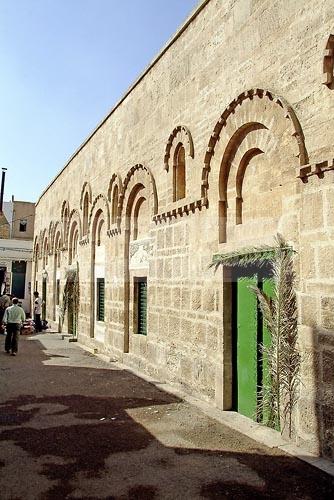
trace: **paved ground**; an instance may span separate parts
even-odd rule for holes
[[[247,498],[294,499],[323,499],[334,498],[334,478],[276,449],[269,449],[202,413],[199,409],[120,368],[106,363],[56,334],[42,334],[29,338],[21,337],[19,354],[16,358],[1,352],[0,357],[1,388],[0,394],[0,500],[15,499],[90,499],[207,499],[243,499]]]

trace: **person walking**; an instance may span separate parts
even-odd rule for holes
[[[18,305],[19,300],[13,297],[12,302],[13,305],[8,307],[5,311],[3,319],[3,322],[6,326],[6,330],[7,332],[5,342],[5,349],[7,353],[11,353],[14,357],[18,351],[18,344],[20,332],[21,327],[26,317],[23,308]]]
[[[4,333],[3,323],[3,319],[6,308],[10,306],[11,304],[11,300],[9,296],[5,293],[3,293],[0,298],[0,333]]]
[[[34,294],[35,299],[34,300],[34,316],[35,328],[36,332],[42,332],[41,314],[42,312],[42,300],[39,296],[39,292],[35,291]]]

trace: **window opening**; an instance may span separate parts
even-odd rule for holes
[[[135,318],[135,333],[143,335],[147,335],[147,277],[142,277],[140,278],[135,278],[134,286]]]
[[[104,278],[97,278],[97,321],[104,321],[105,311],[105,282]]]
[[[27,230],[27,220],[25,219],[21,219],[19,225],[19,231],[22,232],[26,232]]]
[[[88,220],[89,202],[89,197],[88,193],[86,193],[84,198],[83,209],[83,234],[86,235],[87,235],[88,231]]]
[[[115,184],[113,192],[112,205],[112,222],[114,225],[117,221],[117,216],[118,198],[118,186],[116,185]]]
[[[186,183],[185,160],[185,150],[182,143],[176,151],[176,157],[175,155],[176,160],[174,163],[173,173],[174,201],[176,201],[185,198]]]

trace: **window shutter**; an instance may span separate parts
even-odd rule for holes
[[[138,284],[138,333],[143,335],[147,335],[147,280],[143,281],[139,281]]]
[[[97,281],[97,321],[104,321],[105,307],[105,282],[104,278],[98,278]]]

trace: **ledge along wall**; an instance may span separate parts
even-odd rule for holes
[[[213,254],[273,243],[274,235],[280,232],[298,253],[295,262],[297,275],[299,343],[302,358],[300,398],[294,414],[293,438],[308,449],[332,458],[334,453],[334,229],[333,188],[334,128],[333,54],[330,35],[334,24],[334,1],[313,0],[277,3],[242,0],[224,2],[213,0],[203,2],[157,58],[73,156],[41,196],[36,206],[34,257],[34,281],[42,292],[42,278],[47,279],[46,316],[57,325],[59,321],[59,306],[55,305],[58,279],[60,286],[60,304],[68,267],[79,265],[80,303],[78,334],[80,342],[162,379],[180,383],[190,392],[224,409],[232,408],[233,366],[229,289],[224,282],[226,271],[209,269]],[[147,280],[147,302],[146,335],[138,334],[138,301],[138,281]],[[97,278],[105,280],[104,299],[104,322],[97,317]]]

